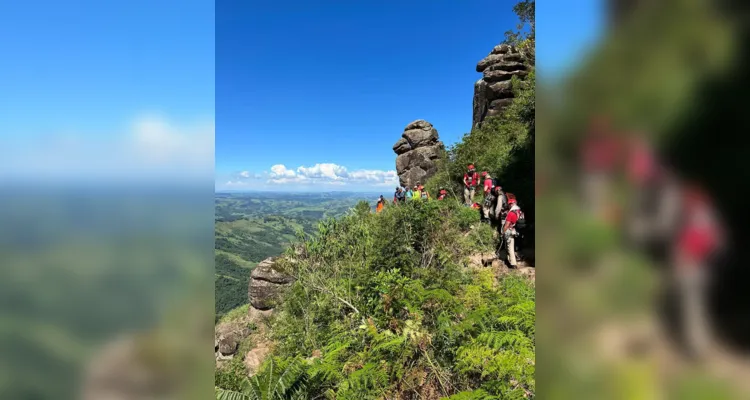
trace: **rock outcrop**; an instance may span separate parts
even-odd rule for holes
[[[417,120],[407,125],[401,137],[393,146],[393,150],[397,154],[396,163],[396,170],[401,186],[411,187],[418,183],[423,184],[437,172],[437,161],[445,147],[439,139],[438,131],[434,128],[432,124],[424,120]]]
[[[473,127],[479,127],[484,120],[498,114],[513,101],[514,96],[511,78],[516,76],[523,80],[529,73],[528,64],[523,55],[518,49],[506,44],[502,44],[495,47],[488,56],[481,60],[476,67],[476,71],[483,73],[483,77],[475,83],[473,105]]]
[[[260,262],[252,272],[248,292],[248,296],[252,307],[259,310],[268,310],[273,308],[281,298],[282,293],[293,283],[294,278],[286,274],[279,269],[276,262],[276,258],[269,258]]]
[[[231,359],[233,355],[237,352],[242,341],[252,333],[246,318],[234,321],[222,323],[216,326],[215,331],[215,354],[217,361],[227,359]]]

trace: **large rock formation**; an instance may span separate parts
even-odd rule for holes
[[[483,73],[483,77],[475,83],[473,105],[473,127],[479,127],[484,120],[492,116],[498,115],[503,109],[512,102],[514,95],[511,79],[514,75],[522,79],[528,75],[528,66],[523,55],[518,49],[506,44],[502,44],[495,47],[490,54],[479,62],[476,67],[476,71]]]
[[[434,128],[432,124],[424,120],[416,120],[406,126],[401,138],[393,145],[393,150],[397,154],[396,163],[396,171],[399,177],[401,186],[411,187],[418,183],[423,184],[437,172],[437,162],[444,148],[443,144],[439,139],[438,131]]]
[[[287,275],[278,268],[275,258],[269,258],[259,263],[252,272],[248,292],[248,296],[252,307],[259,310],[267,310],[271,309],[277,304],[286,288],[290,287],[294,279],[292,276]]]

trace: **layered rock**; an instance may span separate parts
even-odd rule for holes
[[[424,120],[416,120],[406,126],[400,139],[394,144],[393,149],[397,155],[396,162],[396,171],[399,177],[401,186],[412,187],[418,183],[423,184],[437,172],[437,161],[445,148],[439,138],[438,132],[432,124]]]
[[[507,106],[512,103],[514,96],[511,78],[515,76],[521,79],[525,78],[529,72],[528,64],[525,58],[519,50],[507,44],[502,44],[495,47],[488,56],[481,60],[476,67],[476,71],[483,73],[483,77],[475,83],[473,105],[473,127],[479,127],[484,120],[490,117],[498,115]]]
[[[259,310],[268,310],[273,308],[280,300],[285,290],[294,282],[294,278],[286,274],[278,268],[275,258],[269,258],[259,263],[252,272],[248,292],[248,296],[252,307]]]

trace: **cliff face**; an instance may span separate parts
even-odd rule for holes
[[[424,120],[416,120],[406,126],[401,138],[393,145],[393,150],[397,154],[396,163],[396,171],[399,177],[401,186],[412,187],[418,183],[423,184],[437,172],[437,162],[444,148],[443,144],[439,139],[438,131],[434,128],[432,124]]]
[[[488,56],[481,60],[476,67],[476,71],[483,73],[483,77],[475,83],[473,105],[473,128],[479,127],[485,119],[497,115],[508,105],[512,102],[514,96],[511,78],[516,76],[523,80],[528,74],[528,65],[520,51],[506,44],[496,45]]]

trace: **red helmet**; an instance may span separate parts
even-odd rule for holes
[[[508,204],[516,204],[517,202],[518,201],[514,198],[509,198],[508,200]]]
[[[471,170],[471,169],[475,169],[475,166],[473,164],[469,164],[468,168]]]
[[[486,176],[488,173],[487,171],[483,171],[481,174],[482,177]]]

